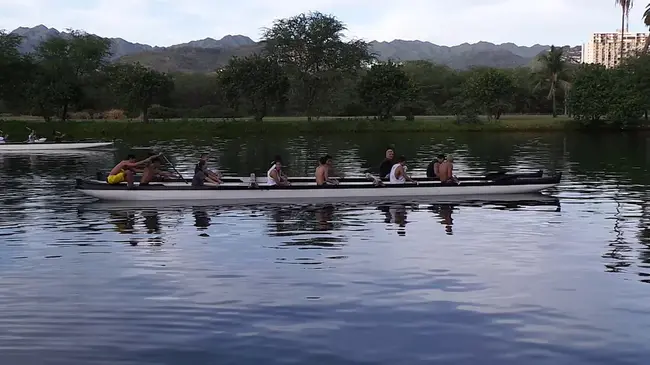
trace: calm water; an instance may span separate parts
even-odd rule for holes
[[[650,355],[650,210],[648,199],[650,143],[645,136],[485,135],[476,134],[449,138],[427,135],[320,138],[250,138],[208,141],[129,141],[116,152],[50,156],[0,156],[0,365],[72,364],[519,364],[643,364]],[[545,169],[565,172],[565,181],[545,198],[524,197],[522,201],[457,204],[380,204],[321,206],[199,207],[135,208],[118,204],[95,203],[71,190],[76,176],[92,177],[97,169],[107,169],[132,146],[155,144],[168,153],[181,171],[189,171],[200,151],[211,151],[214,164],[229,174],[244,175],[267,168],[269,159],[279,151],[289,163],[292,175],[312,173],[317,155],[327,152],[335,156],[342,172],[352,174],[379,163],[388,142],[408,157],[411,170],[423,171],[429,157],[440,152],[455,153],[458,174],[482,173],[499,169]]]

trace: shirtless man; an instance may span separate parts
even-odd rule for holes
[[[427,168],[427,177],[430,178],[435,178],[439,177],[439,173],[440,165],[444,162],[445,158],[445,154],[439,154],[436,159],[429,164]]]
[[[315,172],[316,182],[318,186],[333,185],[337,185],[339,184],[338,180],[329,177],[329,172],[332,165],[332,157],[328,155],[321,157],[319,161],[320,165],[317,167]]]
[[[106,180],[108,184],[112,185],[116,185],[126,181],[129,188],[133,188],[134,178],[134,169],[138,167],[147,163],[155,158],[160,156],[162,154],[153,155],[143,160],[136,162],[135,156],[132,154],[128,155],[126,160],[122,160],[111,170]]]
[[[168,178],[175,176],[172,173],[160,170],[161,160],[159,157],[156,157],[151,160],[151,163],[145,167],[141,180],[139,185],[147,185],[158,177]]]
[[[439,178],[441,182],[446,184],[448,183],[457,184],[458,182],[457,178],[453,174],[453,156],[448,155],[443,163],[440,164],[439,171]]]

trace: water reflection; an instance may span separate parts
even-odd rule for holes
[[[135,212],[129,211],[121,211],[109,211],[109,222],[113,224],[117,232],[121,234],[129,234],[134,233],[134,230],[136,222],[136,216]]]
[[[254,206],[207,206],[187,208],[157,208],[145,207],[136,210],[130,203],[92,203],[81,206],[78,214],[83,218],[83,212],[109,212],[109,220],[120,234],[127,234],[139,237],[143,234],[148,237],[143,241],[159,245],[163,243],[165,234],[161,227],[161,220],[170,219],[172,215],[176,215],[177,224],[182,224],[185,213],[191,213],[194,226],[202,237],[210,237],[215,219],[218,224],[226,224],[231,214],[236,217],[255,216],[260,215],[269,219],[267,235],[282,239],[274,248],[323,249],[339,250],[347,244],[350,233],[359,234],[369,230],[367,217],[363,212],[368,209],[374,209],[382,213],[384,222],[389,231],[394,231],[400,236],[406,236],[411,214],[427,211],[434,215],[417,215],[418,222],[430,220],[441,225],[445,235],[453,235],[454,215],[468,208],[478,208],[514,211],[539,206],[551,206],[555,212],[560,212],[560,199],[553,197],[539,194],[529,195],[496,197],[490,200],[427,204],[412,202],[414,203],[339,204],[279,206],[268,205]],[[138,217],[142,217],[143,229],[138,231]],[[143,239],[129,239],[130,244],[136,244]],[[622,265],[622,257],[616,257],[618,265]],[[222,221],[218,216],[224,214]]]
[[[453,235],[453,228],[452,230],[453,223],[452,214],[454,209],[453,205],[448,204],[434,205],[429,206],[429,210],[434,213],[440,218],[439,222],[444,226],[444,229],[447,235]],[[558,202],[559,205],[559,199]]]
[[[397,152],[408,156],[413,171],[422,171],[430,154],[444,150],[455,154],[465,175],[498,169],[559,169],[567,178],[547,195],[505,197],[459,201],[452,198],[407,202],[368,202],[353,204],[234,206],[132,203],[128,204],[94,203],[71,190],[76,176],[93,176],[97,167],[110,168],[114,160],[102,157],[50,157],[2,157],[0,172],[0,303],[5,313],[0,318],[0,364],[67,364],[72,359],[88,364],[166,364],[227,362],[280,364],[307,363],[509,364],[538,363],[543,356],[549,363],[585,365],[620,363],[640,364],[650,356],[647,345],[647,304],[650,299],[645,283],[650,283],[650,224],[648,156],[634,153],[647,145],[628,137],[609,137],[601,141],[577,136],[527,135],[405,136]],[[282,140],[247,137],[227,140],[161,142],[179,165],[191,170],[198,149],[210,151],[225,172],[240,175],[266,166],[277,145],[289,145],[282,153],[298,174],[313,170],[314,157],[325,151],[345,151],[346,157],[336,157],[345,173],[358,174],[363,167],[376,165],[393,135],[357,137],[307,137]],[[180,342],[190,351],[175,351]]]
[[[161,231],[159,213],[154,210],[147,210],[142,212],[144,219],[144,224],[147,230],[147,234],[160,234]]]
[[[385,223],[397,225],[397,231],[398,235],[402,236],[406,236],[407,212],[407,207],[414,210],[417,209],[417,205],[395,204],[381,205],[377,208],[384,213],[385,219],[384,221]]]
[[[210,225],[211,219],[207,210],[203,207],[193,207],[193,215],[195,219],[194,227],[197,227],[197,230],[202,231],[206,230]]]

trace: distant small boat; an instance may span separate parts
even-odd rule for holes
[[[7,152],[15,152],[48,151],[67,150],[90,149],[113,146],[113,142],[47,142],[45,138],[42,138],[33,142],[10,142],[0,143],[0,153]]]
[[[506,179],[462,181],[459,185],[442,184],[438,181],[422,181],[417,184],[412,183],[398,184],[378,184],[376,179],[369,175],[365,181],[343,182],[335,186],[316,186],[315,181],[294,183],[290,186],[268,186],[256,183],[257,179],[253,173],[248,184],[242,181],[214,186],[193,187],[186,182],[169,182],[155,183],[145,186],[137,186],[128,190],[126,184],[110,185],[103,181],[77,179],[76,189],[83,194],[104,200],[161,201],[215,201],[233,203],[266,203],[294,201],[323,201],[327,202],[385,198],[398,199],[455,196],[472,196],[510,194],[524,194],[538,192],[555,186],[560,183],[562,173],[549,176],[535,177],[517,177]]]

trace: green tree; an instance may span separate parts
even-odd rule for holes
[[[493,118],[499,119],[501,115],[510,105],[514,92],[514,84],[512,78],[507,73],[502,70],[487,68],[474,69],[471,75],[466,81],[463,88],[465,97],[469,99],[486,113],[489,122]]]
[[[608,111],[608,103],[610,100],[610,84],[609,71],[604,65],[590,64],[581,65],[576,73],[572,91],[569,98],[569,104],[575,119],[584,121],[592,124],[600,121],[602,117],[606,115]]]
[[[221,86],[225,89],[226,95],[233,105],[238,105],[241,101],[252,111],[257,121],[262,121],[271,107],[284,102],[289,86],[289,81],[284,71],[275,59],[260,55],[253,55],[243,58],[233,57],[226,67],[221,70],[219,76]]]
[[[17,71],[21,66],[22,58],[18,50],[18,47],[21,42],[21,37],[13,34],[8,34],[3,31],[0,31],[0,99],[4,99],[19,89],[18,85],[21,79],[16,76],[19,76]]]
[[[634,57],[631,57],[625,60],[623,67],[630,73],[631,83],[630,87],[636,87],[643,98],[645,120],[648,120],[648,110],[650,110],[650,56],[646,53],[641,53]]]
[[[223,99],[219,89],[217,74],[185,73],[176,73],[172,75],[174,82],[174,89],[170,97],[173,108],[184,109],[198,109],[204,106],[210,105],[223,107]]]
[[[359,84],[359,93],[361,98],[380,120],[391,119],[394,108],[406,97],[410,87],[409,79],[401,66],[389,60],[388,62],[375,64],[371,68],[362,78]]]
[[[347,27],[335,17],[317,12],[302,14],[289,18],[275,21],[272,27],[264,31],[263,38],[266,52],[275,59],[287,70],[292,86],[293,96],[300,100],[299,104],[309,119],[314,116],[320,114],[324,102],[326,98],[339,83],[344,76],[358,72],[363,64],[373,59],[366,42],[360,40],[344,41],[342,36]]]
[[[425,60],[403,62],[403,69],[412,82],[413,102],[416,112],[423,114],[447,114],[451,110],[446,110],[443,106],[449,99],[460,94],[462,83],[462,79],[457,72],[444,65],[437,65]]]
[[[601,65],[582,65],[576,74],[573,88],[569,98],[574,117],[578,120],[582,120],[591,125],[596,125],[604,118],[606,122],[623,128],[636,123],[644,111],[647,99],[642,88],[638,86],[638,77],[633,70],[627,67],[608,69]]]
[[[567,58],[563,49],[552,46],[550,50],[540,55],[538,58],[541,64],[541,69],[537,71],[536,76],[540,78],[535,87],[537,89],[544,87],[548,87],[548,92],[547,99],[552,100],[552,114],[554,118],[557,117],[557,100],[556,96],[558,89],[561,89],[567,96],[570,86],[567,68]]]
[[[513,81],[514,88],[512,102],[512,111],[516,113],[535,113],[546,112],[547,101],[544,94],[542,97],[540,90],[535,88],[535,82],[532,69],[529,67],[519,67],[508,71]]]
[[[616,68],[609,70],[609,80],[610,85],[607,118],[610,123],[622,128],[637,124],[644,112],[646,97],[636,83],[636,78],[633,72],[625,68]]]
[[[52,37],[42,42],[37,48],[34,56],[39,68],[33,85],[32,96],[35,103],[41,108],[53,106],[59,108],[61,120],[66,120],[70,106],[79,101],[83,95],[83,86],[91,78],[99,72],[106,63],[111,43],[109,39],[103,38],[77,31],[71,31],[69,37]],[[49,111],[41,110],[49,115]]]
[[[142,121],[147,124],[149,120],[149,110],[154,103],[164,103],[174,88],[173,80],[170,75],[150,69],[138,63],[133,64],[120,64],[113,67],[110,71],[112,80],[111,83],[112,88],[127,106],[131,110],[139,110],[142,114]]]

